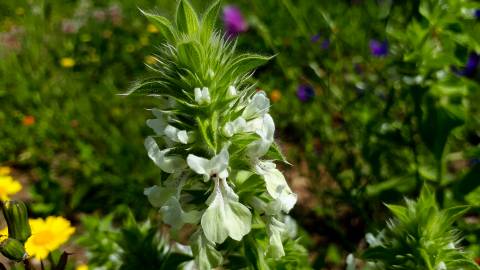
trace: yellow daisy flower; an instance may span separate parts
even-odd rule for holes
[[[17,181],[15,181],[12,177],[8,175],[4,175],[0,174],[0,199],[3,200],[8,200],[10,195],[16,194],[17,193],[22,189],[22,185]]]
[[[8,237],[8,227],[4,227],[4,228],[0,230],[0,243],[7,239]]]
[[[88,268],[89,270],[88,265],[84,264],[80,264],[82,265],[78,265],[75,269],[76,270],[88,270]]]
[[[33,257],[40,260],[45,259],[49,253],[58,248],[67,241],[74,232],[75,229],[68,220],[62,217],[50,216],[45,219],[37,218],[39,219],[30,219],[29,221],[31,228],[32,234],[25,244],[25,247],[28,254]]]
[[[60,60],[60,62],[61,66],[65,68],[72,68],[75,64],[75,60],[73,58],[67,57],[65,57]]]
[[[11,171],[10,167],[4,166],[0,166],[0,175],[8,175],[12,172]]]

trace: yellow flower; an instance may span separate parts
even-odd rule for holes
[[[157,33],[158,31],[158,30],[156,26],[152,24],[148,24],[147,29],[148,32],[151,33]]]
[[[4,228],[0,230],[0,243],[7,239],[8,237],[8,227],[4,227]]]
[[[89,270],[88,265],[84,264],[80,264],[82,265],[78,265],[75,269],[76,270],[88,270],[88,268]]]
[[[9,199],[9,195],[12,195],[17,193],[22,189],[22,185],[17,181],[15,181],[11,176],[5,175],[1,175],[0,173],[0,199],[3,200],[7,200]]]
[[[154,56],[150,55],[149,55],[147,56],[146,56],[144,60],[145,62],[146,63],[150,65],[152,65],[156,63],[156,58]]]
[[[73,58],[67,57],[65,57],[61,59],[60,63],[62,67],[67,68],[72,68],[75,64],[75,60]]]
[[[4,166],[0,166],[0,175],[8,175],[12,172],[11,171],[10,167]]]
[[[50,252],[54,251],[67,241],[74,232],[75,228],[71,226],[69,221],[62,217],[49,216],[45,220],[40,218],[36,219],[30,219],[29,222],[32,230],[32,234],[25,244],[25,247],[28,254],[40,260],[46,258]]]

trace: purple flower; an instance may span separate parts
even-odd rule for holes
[[[476,19],[480,20],[480,9],[476,9],[474,12],[474,17],[475,15]]]
[[[248,25],[241,12],[237,7],[230,5],[228,5],[223,8],[223,19],[226,32],[229,37],[235,37],[239,35],[239,34],[247,31],[248,29]]]
[[[330,41],[328,38],[324,40],[323,41],[320,46],[321,46],[322,49],[328,49],[330,45]]]
[[[300,101],[305,102],[307,102],[311,100],[315,95],[314,89],[309,85],[300,85],[297,89],[297,90],[296,94]]]
[[[475,76],[477,69],[480,63],[480,55],[476,53],[472,52],[474,53],[470,53],[469,57],[465,66],[461,69],[453,68],[453,70],[456,74],[461,76],[470,77],[470,78]]]
[[[311,42],[313,43],[317,42],[320,38],[322,36],[320,34],[316,34],[311,37]]]
[[[370,40],[369,46],[370,48],[371,54],[377,57],[383,57],[388,55],[388,43],[387,41],[381,42],[377,40]]]

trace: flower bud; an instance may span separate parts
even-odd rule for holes
[[[11,238],[7,238],[2,242],[0,244],[0,252],[6,257],[11,260],[18,261],[16,262],[21,261],[25,259],[28,256],[22,243],[19,241],[15,239]]]
[[[2,208],[3,214],[7,223],[9,237],[17,240],[23,243],[30,237],[31,233],[30,224],[29,226],[27,209],[24,203],[20,201],[7,201],[1,204]]]

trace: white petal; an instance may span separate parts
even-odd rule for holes
[[[269,244],[268,253],[274,258],[279,258],[284,256],[285,254],[282,241],[282,235],[286,232],[286,228],[285,224],[279,221],[273,217],[270,217],[268,221],[267,232],[267,233],[269,237]]]
[[[177,230],[183,227],[184,224],[187,223],[194,224],[198,222],[200,218],[200,213],[197,211],[184,212],[177,198],[173,196],[161,207],[160,211],[163,217],[163,221],[167,224],[171,225],[174,230]]]
[[[269,206],[269,208],[274,209],[278,209],[283,211],[287,213],[292,209],[295,204],[297,200],[296,194],[292,192],[287,183],[284,176],[280,171],[275,168],[275,164],[270,161],[259,161],[255,167],[256,172],[260,175],[262,175],[265,181],[268,194],[274,199],[275,199],[274,203]]]
[[[198,270],[210,270],[215,268],[221,265],[223,257],[221,253],[215,250],[215,244],[207,239],[202,231],[203,230],[199,230],[193,234],[191,238],[192,253],[194,254],[195,262],[196,266]]]
[[[177,190],[177,188],[171,187],[160,187],[156,185],[151,187],[144,189],[144,193],[147,197],[149,201],[154,207],[158,207],[159,208],[163,206],[168,199],[176,194]]]
[[[209,89],[205,87],[201,88],[203,89],[197,88],[195,88],[194,91],[195,101],[200,105],[207,104],[211,102],[210,93],[209,94]]]
[[[266,113],[268,112],[270,106],[270,102],[268,98],[265,93],[266,92],[260,91],[255,94],[252,99],[243,112],[242,115],[247,120],[261,116]]]
[[[235,87],[233,86],[229,86],[227,92],[227,97],[229,97],[229,98],[233,97],[237,95],[237,91]]]
[[[246,127],[246,121],[243,117],[239,117],[233,121],[229,122],[225,125],[223,130],[225,135],[225,136],[230,137],[236,134],[244,131]]]
[[[228,176],[228,165],[229,159],[228,146],[227,146],[223,148],[219,154],[215,156],[209,161],[210,165],[210,175],[213,174],[217,174],[219,178],[226,179]]]
[[[151,137],[146,137],[144,144],[149,156],[159,168],[168,173],[172,173],[179,170],[183,169],[185,166],[185,161],[181,157],[177,156],[166,156],[171,149],[160,150],[155,140]]]
[[[166,122],[163,121],[163,119],[148,119],[146,122],[147,126],[148,126],[153,129],[156,134],[159,135],[163,135],[164,130],[166,126]]]
[[[204,175],[208,178],[210,177],[210,173],[209,173],[211,169],[209,160],[201,157],[196,156],[190,153],[187,157],[187,163],[190,168],[191,169],[198,174]]]
[[[208,201],[210,203],[208,208],[204,213],[201,220],[201,225],[207,239],[216,243],[223,243],[228,236],[235,240],[239,241],[251,230],[251,214],[247,207],[238,202],[238,197],[228,185],[224,179],[215,179],[215,187],[211,197]]]
[[[173,126],[169,125],[168,124],[164,130],[165,136],[167,136],[171,141],[175,142],[179,142],[184,144],[188,143],[188,136],[186,131],[184,130],[180,130],[177,128]]]

